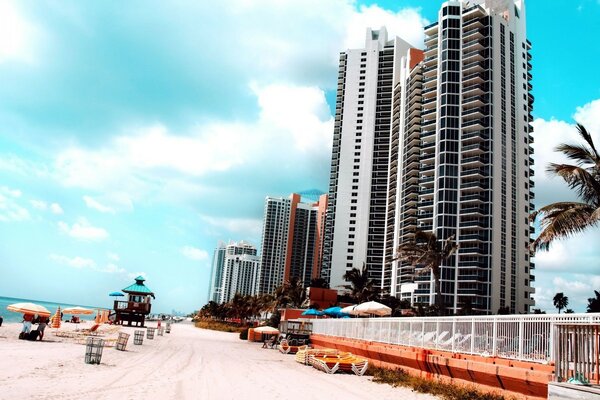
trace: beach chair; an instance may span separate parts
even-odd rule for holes
[[[98,327],[99,329],[100,325],[99,323],[95,323],[91,328],[87,329],[83,329],[79,331],[82,335],[88,335],[86,336],[92,335],[96,335],[100,332],[98,332]]]
[[[356,375],[361,376],[365,373],[368,368],[368,360],[364,358],[356,356],[350,353],[341,353],[336,356],[315,357],[314,355],[310,355],[310,362],[313,367],[329,374],[333,374],[339,371],[343,372],[352,373]]]

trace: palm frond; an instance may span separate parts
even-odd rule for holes
[[[593,153],[593,150],[584,145],[568,144],[562,143],[555,147],[555,150],[564,154],[570,159],[576,162],[581,166],[586,164],[590,164],[595,165],[597,156]]]
[[[591,135],[583,125],[579,123],[577,123],[577,128],[578,132],[580,135],[590,147],[593,152],[595,156],[596,164],[600,166],[600,156],[594,145]]]
[[[531,247],[532,251],[543,250],[548,250],[552,242],[557,239],[569,237],[584,230],[589,227],[598,223],[598,220],[592,220],[591,217],[596,210],[588,204],[582,203],[571,203],[570,207],[565,203],[559,203],[558,205],[554,204],[549,205],[538,211],[543,215],[540,224],[542,230],[537,239],[532,243]]]
[[[557,164],[551,163],[548,167],[547,171],[563,178],[570,188],[576,191],[579,197],[584,201],[591,204],[600,200],[600,179],[596,176],[594,176],[593,172],[598,173],[598,171],[593,171],[591,172],[584,168],[566,164]]]

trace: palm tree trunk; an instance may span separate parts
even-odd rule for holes
[[[435,293],[435,304],[438,310],[439,315],[445,315],[444,305],[441,292],[441,287],[439,275],[434,273]]]

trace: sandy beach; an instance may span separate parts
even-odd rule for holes
[[[313,368],[296,363],[292,355],[284,355],[274,349],[262,349],[260,343],[249,343],[238,339],[238,335],[199,329],[185,323],[175,324],[171,333],[151,340],[145,338],[142,346],[133,346],[133,328],[121,328],[132,335],[126,351],[122,352],[112,348],[105,348],[100,366],[84,364],[85,346],[68,339],[56,337],[48,327],[43,343],[17,340],[21,324],[11,323],[0,326],[0,399],[135,399],[139,398],[158,399],[309,399],[318,398],[351,400],[368,398],[416,400],[436,399],[432,396],[413,393],[410,389],[396,388],[371,382],[371,377],[340,374],[328,375]]]

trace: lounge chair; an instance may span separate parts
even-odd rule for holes
[[[364,358],[353,355],[350,353],[345,353],[337,356],[316,357],[313,355],[310,356],[310,364],[315,368],[330,374],[332,374],[338,371],[347,372],[351,372],[361,377],[366,371],[368,367],[368,360]]]

